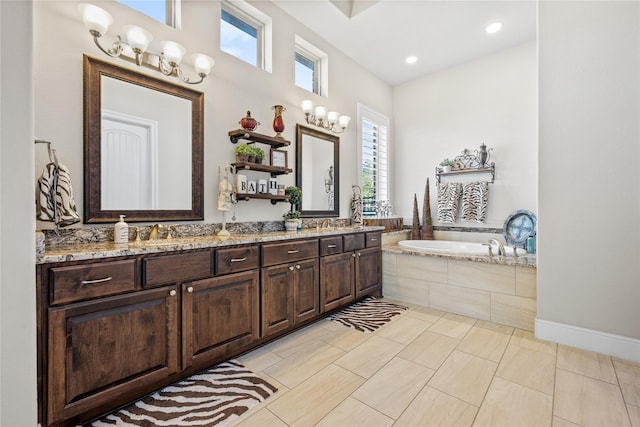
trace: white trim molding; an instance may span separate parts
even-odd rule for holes
[[[632,338],[565,324],[539,319],[535,319],[535,336],[538,338],[604,354],[635,362],[640,364],[640,339]]]

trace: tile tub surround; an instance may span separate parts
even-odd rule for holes
[[[383,246],[383,292],[385,297],[405,302],[418,304],[424,306],[523,329],[533,331],[536,314],[536,259],[534,254],[516,258],[508,257],[468,256],[420,253],[404,250],[392,243]]]
[[[37,249],[36,264],[82,260],[165,252],[216,247],[225,247],[257,243],[281,241],[317,237],[377,231],[381,231],[385,228],[379,226],[365,227],[337,227],[318,230],[314,227],[292,232],[276,231],[252,233],[232,234],[228,237],[220,237],[213,235],[182,237],[173,237],[172,239],[144,240],[140,242],[130,242],[126,244],[116,244],[111,241],[105,241],[90,243],[84,243],[80,242],[56,245],[47,245],[42,253]]]

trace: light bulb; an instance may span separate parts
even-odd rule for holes
[[[310,114],[313,109],[313,106],[312,101],[308,100],[304,100],[302,103],[302,109],[303,113],[308,114]]]
[[[197,53],[192,55],[192,59],[194,64],[194,68],[196,72],[199,76],[206,76],[210,73],[211,69],[216,62],[210,57],[204,54]]]
[[[91,32],[96,32],[98,37],[99,37],[105,34],[109,27],[113,22],[113,17],[103,9],[94,5],[85,3],[80,3],[77,7],[82,16],[85,27]]]
[[[124,32],[125,31],[127,42],[135,52],[137,48],[138,51],[143,52],[147,50],[149,44],[153,38],[150,32],[149,32],[143,28],[133,25],[127,25],[123,27]]]
[[[173,66],[175,64],[176,66],[180,64],[182,60],[183,55],[186,53],[186,49],[178,43],[171,41],[161,41],[160,44],[162,52],[168,63]]]

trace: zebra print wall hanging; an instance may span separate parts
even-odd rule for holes
[[[403,313],[408,307],[392,303],[381,301],[373,297],[369,297],[360,302],[354,304],[328,317],[328,319],[343,325],[360,331],[366,333],[372,332],[389,322],[394,317]]]
[[[235,360],[229,360],[162,389],[124,408],[93,422],[91,426],[97,427],[128,426],[202,426],[207,427],[228,425],[234,421],[242,414],[275,393],[278,389],[257,376]]]

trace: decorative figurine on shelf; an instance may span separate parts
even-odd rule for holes
[[[243,130],[252,131],[253,131],[261,124],[254,119],[256,118],[251,117],[251,115],[250,111],[247,111],[246,116],[242,118],[239,122],[240,125]]]
[[[230,173],[232,173],[232,166],[228,165],[221,165],[219,168],[219,185],[218,206],[218,210],[222,212],[223,219],[222,224],[222,228],[218,233],[219,236],[229,236],[229,233],[226,229],[226,223],[225,212],[230,211],[233,203],[233,187],[230,178]]]
[[[287,110],[281,105],[276,105],[271,108],[274,110],[275,116],[273,122],[273,128],[276,133],[275,137],[282,138],[281,132],[283,132],[285,128],[284,122],[282,117],[282,113]]]
[[[353,191],[351,203],[351,208],[353,212],[353,224],[356,226],[362,226],[363,222],[362,213],[363,215],[363,202],[361,192],[362,194],[361,188],[357,185],[352,185],[352,191]]]

